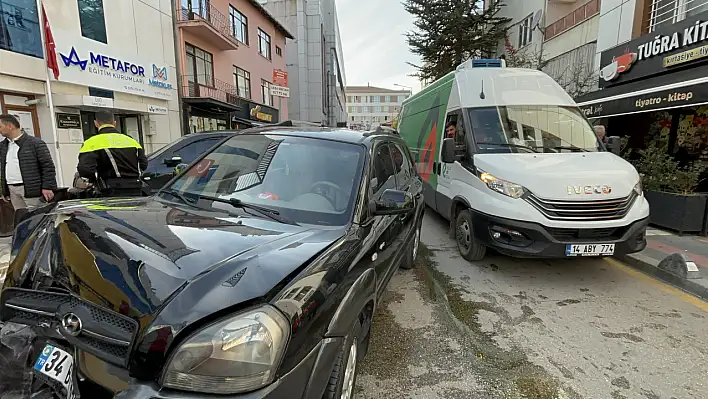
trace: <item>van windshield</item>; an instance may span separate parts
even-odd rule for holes
[[[588,121],[576,107],[570,107],[535,105],[524,105],[522,106],[512,106],[471,108],[467,110],[478,153],[541,152],[551,153],[584,152],[604,151]]]

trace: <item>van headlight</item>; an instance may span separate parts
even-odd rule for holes
[[[184,341],[168,361],[162,383],[164,387],[193,392],[216,394],[235,394],[255,390],[271,383],[274,379],[289,340],[290,326],[287,319],[277,310],[271,306],[267,305],[214,323],[198,331]]]
[[[633,190],[640,196],[644,195],[643,194],[643,189],[641,179],[640,179],[634,187]]]
[[[524,194],[525,190],[523,186],[497,178],[490,174],[489,173],[478,170],[478,175],[481,181],[485,183],[489,188],[497,192],[510,197],[515,198],[520,198]]]

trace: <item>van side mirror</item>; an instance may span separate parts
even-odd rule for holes
[[[606,146],[608,150],[616,155],[620,155],[621,147],[621,138],[617,136],[610,136],[612,137],[608,137],[608,142]]]
[[[442,162],[447,163],[453,163],[461,158],[456,155],[456,146],[454,138],[444,138],[442,145],[441,157]]]
[[[168,158],[164,159],[164,164],[169,167],[174,167],[182,163],[182,159],[179,155],[175,155],[170,158]]]

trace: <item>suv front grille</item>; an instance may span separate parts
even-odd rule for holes
[[[138,333],[139,325],[136,321],[126,316],[98,306],[69,294],[14,288],[8,288],[3,291],[0,301],[0,321],[58,330],[67,342],[76,347],[111,363],[125,367],[127,366],[133,341]],[[62,326],[62,320],[72,314],[80,319],[80,328],[72,334]]]
[[[628,213],[637,197],[636,191],[632,190],[631,194],[626,197],[614,199],[585,201],[551,200],[540,198],[529,192],[522,197],[530,204],[550,220],[581,221],[596,221],[621,219]]]

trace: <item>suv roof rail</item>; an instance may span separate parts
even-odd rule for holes
[[[275,124],[270,126],[298,127],[325,127],[324,125],[320,123],[321,124],[306,121],[294,120],[286,120]]]
[[[399,136],[399,132],[395,129],[391,127],[378,125],[374,130],[372,130],[364,133],[363,136],[366,137],[373,135],[377,135],[386,134]]]

